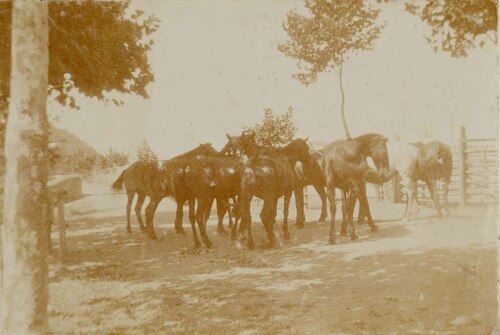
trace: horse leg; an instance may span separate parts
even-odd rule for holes
[[[329,244],[336,244],[336,232],[335,225],[336,207],[335,192],[335,188],[333,185],[329,185],[327,191],[328,189],[328,193],[327,193],[330,204],[330,223],[329,240]]]
[[[292,192],[286,192],[284,196],[284,206],[283,215],[284,213],[283,225],[282,230],[283,228],[284,239],[287,240],[291,238],[288,229],[288,222],[289,208]]]
[[[359,226],[360,225],[364,224],[366,222],[365,219],[366,219],[368,215],[367,214],[366,207],[361,205],[362,202],[361,199],[363,197],[362,194],[359,200],[358,220],[357,222]],[[365,194],[366,196],[366,193]]]
[[[131,229],[130,217],[132,202],[135,195],[135,191],[127,191],[127,203],[126,207],[127,225],[127,232],[130,233],[132,232]]]
[[[239,214],[241,217],[239,232],[242,233],[246,228],[248,233],[247,240],[247,244],[249,249],[254,249],[255,247],[251,231],[252,220],[251,217],[250,208],[252,196],[248,197],[244,196],[238,198],[238,203],[237,201]],[[235,233],[236,231],[237,223],[233,227]]]
[[[142,209],[146,196],[144,193],[138,193],[138,198],[136,203],[135,210],[136,216],[139,223],[140,229],[143,232],[147,231],[143,221],[141,213]]]
[[[261,220],[266,230],[269,241],[270,246],[273,246],[275,243],[275,239],[273,230],[272,213],[271,215],[274,200],[272,199],[266,198],[265,200],[264,198],[264,203],[260,214]]]
[[[201,245],[200,241],[199,241],[196,229],[196,224],[195,205],[195,199],[190,199],[188,200],[189,208],[189,213],[188,215],[192,230],[193,240],[194,243],[196,248],[200,247]]]
[[[161,199],[154,198],[150,198],[150,201],[145,211],[146,217],[146,229],[151,239],[156,240],[157,238],[155,232],[153,223],[154,215]]]
[[[376,225],[375,225],[371,215],[368,199],[366,193],[366,182],[365,184],[364,182],[360,184],[360,188],[359,207],[360,207],[359,212],[363,212],[362,214],[358,214],[358,215],[362,215],[367,217],[367,222],[371,229],[371,232],[376,232],[378,229]],[[359,216],[358,218],[358,224],[359,222]]]
[[[356,201],[359,197],[359,195],[358,191],[351,190],[347,199],[347,223],[351,240],[356,240],[357,238],[353,221],[353,217],[354,209]]]
[[[227,210],[228,216],[228,228],[230,228],[231,229],[233,225],[233,220],[232,215],[233,217],[233,211],[231,207],[231,203],[230,203],[229,199],[226,199],[225,201],[225,205]],[[234,197],[233,198],[234,200]]]
[[[296,208],[296,225],[299,229],[304,227],[305,220],[304,205],[304,199],[303,190],[302,186],[299,186],[294,189],[295,202]]]
[[[449,212],[448,196],[450,180],[448,178],[444,183],[444,208],[446,213],[450,213]]]
[[[206,224],[210,216],[213,205],[215,198],[211,197],[210,197],[205,204],[207,206],[204,206],[203,211],[203,220],[205,224]]]
[[[206,221],[207,213],[210,209],[213,202],[213,198],[209,199],[203,198],[199,199],[198,200],[198,201],[196,213],[197,220],[199,231],[200,229],[200,234],[205,245],[208,249],[212,244],[211,241],[210,241],[206,232]]]
[[[341,191],[342,197],[342,203],[341,207],[342,211],[342,216],[341,229],[340,234],[343,236],[347,236],[347,192],[343,190]]]
[[[408,178],[406,182],[407,188],[408,207],[407,209],[406,216],[403,218],[406,220],[413,218],[414,207],[417,188],[417,184],[416,180],[410,179]],[[418,208],[418,203],[417,206]]]
[[[226,202],[227,201],[218,199],[216,200],[217,208],[218,224],[217,231],[222,234],[225,234],[226,232],[223,225],[223,219],[228,208],[226,205]]]
[[[183,213],[184,199],[181,200],[183,201],[176,201],[177,205],[176,212],[175,225],[175,229],[176,233],[181,234],[185,234],[184,229],[182,226],[183,217]]]
[[[318,220],[319,223],[324,223],[327,217],[327,196],[324,187],[320,185],[313,185],[316,191],[320,197],[322,204],[322,208],[321,212],[320,217]]]
[[[426,179],[425,182],[426,183],[428,187],[436,209],[439,220],[440,219],[443,217],[440,204],[438,195],[437,193],[435,180]]]

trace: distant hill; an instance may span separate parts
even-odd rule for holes
[[[49,142],[57,145],[58,151],[61,156],[70,156],[73,154],[80,153],[86,156],[101,156],[95,149],[85,142],[77,137],[73,134],[66,130],[55,127],[56,126],[50,125],[50,135]]]
[[[93,172],[111,168],[128,164],[128,155],[111,150],[105,154],[101,154],[87,143],[68,131],[51,125],[49,141],[50,170],[52,175],[64,175],[77,173],[78,174],[89,174]]]

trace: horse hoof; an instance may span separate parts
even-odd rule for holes
[[[204,243],[206,247],[206,248],[210,248],[213,244],[209,241],[205,241]]]
[[[329,244],[331,245],[335,245],[336,243],[336,238],[334,237],[330,237],[329,240]]]
[[[322,216],[318,219],[319,224],[320,223],[325,223],[326,219],[326,217]]]
[[[357,224],[360,225],[362,225],[366,223],[366,221],[364,220],[358,220]]]
[[[185,235],[185,232],[183,228],[176,228],[176,233],[179,234]]]
[[[194,241],[194,245],[196,249],[200,248],[201,247],[201,243],[198,241]]]
[[[350,238],[352,239],[350,240],[354,240],[353,241],[358,239],[357,235],[355,234],[351,234]]]
[[[347,230],[341,230],[340,233],[341,236],[347,236]]]
[[[151,234],[149,235],[151,240],[157,240],[157,236],[155,234]]]
[[[288,232],[284,234],[284,239],[286,240],[290,240],[291,238],[291,236]]]
[[[217,231],[218,234],[225,235],[227,234],[226,230],[223,228],[219,228]]]
[[[377,232],[378,231],[378,227],[374,225],[372,226],[371,227],[371,232]]]
[[[253,242],[252,243],[248,243],[248,245],[247,245],[250,250],[254,250],[255,248],[255,246]]]

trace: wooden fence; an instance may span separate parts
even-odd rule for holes
[[[458,204],[463,205],[467,204],[488,203],[498,200],[498,140],[494,138],[467,138],[465,128],[461,126],[458,145],[452,147],[453,161],[453,167],[451,181],[449,188],[448,200],[450,204]],[[388,199],[394,202],[406,202],[406,196],[399,175],[389,182],[381,186],[371,194],[378,199]],[[432,206],[433,204],[429,191],[424,182],[418,181],[418,188],[417,193],[419,204]],[[306,196],[305,201],[308,208],[314,208],[318,206],[319,198],[312,189],[306,187],[305,194]],[[443,199],[443,182],[437,181],[437,188],[440,199]]]

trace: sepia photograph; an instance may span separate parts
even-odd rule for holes
[[[498,245],[500,238],[498,210],[499,160],[498,0],[0,0],[0,334],[65,334],[282,335],[500,334]]]

